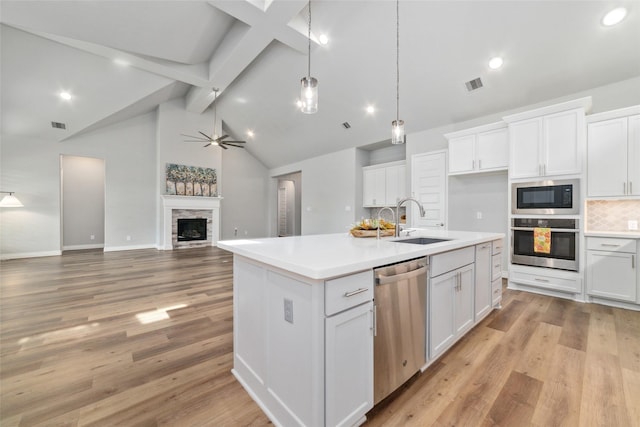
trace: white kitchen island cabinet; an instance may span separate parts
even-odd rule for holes
[[[374,268],[444,252],[465,253],[470,261],[460,271],[465,293],[470,295],[470,303],[466,305],[470,321],[458,322],[462,327],[457,333],[461,334],[473,326],[473,264],[476,245],[503,238],[503,234],[420,230],[411,236],[435,237],[449,240],[429,245],[420,245],[394,242],[395,238],[373,239],[359,239],[340,234],[226,241],[218,242],[218,247],[234,252],[234,274],[233,281],[234,361],[233,374],[276,426],[357,426],[364,422],[374,400]]]

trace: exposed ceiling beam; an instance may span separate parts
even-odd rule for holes
[[[238,1],[234,2],[217,0],[212,0],[210,4],[238,20],[231,29],[209,62],[209,87],[192,87],[186,98],[186,109],[193,112],[202,113],[212,102],[211,90],[215,85],[222,93],[273,40],[277,40],[302,53],[306,52],[307,46],[307,36],[291,26],[290,23],[296,23],[296,18],[300,12],[307,4],[307,0],[274,1],[264,10],[247,1]]]

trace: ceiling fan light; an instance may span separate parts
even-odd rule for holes
[[[300,98],[301,106],[301,111],[306,114],[312,114],[318,112],[318,82],[316,78],[310,77],[305,77],[301,79],[301,94]]]
[[[391,143],[395,145],[402,144],[406,143],[406,138],[404,126],[404,120],[394,120],[392,123],[392,134]]]

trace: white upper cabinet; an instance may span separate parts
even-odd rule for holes
[[[509,127],[510,161],[509,175],[511,179],[550,177],[561,175],[581,174],[582,169],[582,159],[584,151],[585,139],[584,131],[585,123],[585,112],[591,105],[591,98],[589,97],[524,113],[515,114],[504,118]]]
[[[587,151],[587,193],[589,197],[626,196],[640,196],[640,113],[640,106],[629,108],[596,115],[589,117]],[[617,115],[622,117],[608,118]]]
[[[453,175],[506,170],[508,166],[509,156],[508,132],[505,123],[500,122],[488,125],[451,133],[445,135],[449,142],[449,175]]]
[[[407,196],[406,191],[406,170],[405,161],[376,165],[363,168],[363,207],[372,207],[395,206],[398,201]]]

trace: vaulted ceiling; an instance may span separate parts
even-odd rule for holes
[[[2,132],[66,142],[81,134],[151,110],[168,99],[183,98],[186,110],[202,114],[213,102],[212,87],[219,88],[218,113],[231,135],[247,140],[247,149],[270,168],[345,148],[365,145],[389,139],[396,108],[396,3],[390,0],[364,1],[312,0],[311,74],[319,80],[319,113],[305,116],[296,108],[300,79],[307,74],[307,0],[132,1],[0,1]],[[400,115],[410,133],[547,100],[640,75],[640,3],[636,1],[400,1]],[[625,5],[630,13],[620,25],[606,28],[599,22],[606,12],[616,6]],[[481,76],[484,88],[468,93],[464,82]],[[492,71],[486,64],[492,56],[504,57],[504,67]],[[62,90],[72,93],[72,101],[62,101],[58,95]],[[51,121],[66,123],[67,130],[52,129]],[[316,43],[320,33],[330,37],[327,45]],[[369,104],[375,107],[374,114],[364,111]],[[250,128],[256,136],[245,135]],[[348,130],[341,123],[350,122]]]

